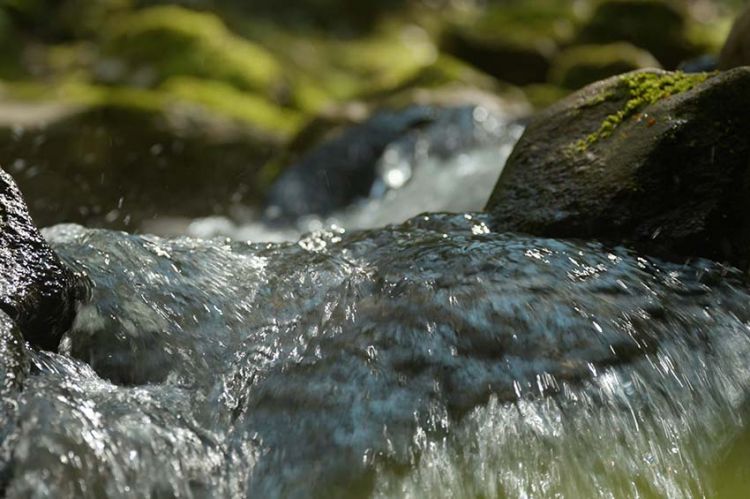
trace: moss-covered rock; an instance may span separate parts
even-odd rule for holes
[[[243,25],[242,33],[272,50],[284,66],[286,74],[291,81],[290,91],[299,108],[312,113],[320,112],[325,106],[360,98],[375,93],[387,91],[412,78],[422,70],[434,64],[439,57],[435,44],[427,31],[418,26],[400,21],[382,22],[379,27],[366,35],[346,39],[336,38],[325,32],[295,32],[279,26],[248,22]]]
[[[561,45],[567,43],[575,32],[576,18],[571,3],[552,0],[544,0],[532,4],[528,2],[514,1],[483,10],[466,19],[459,19],[445,30],[442,45],[444,50],[470,63],[501,80],[516,84],[536,83],[545,81],[550,65],[550,61]]]
[[[558,54],[553,61],[549,77],[551,83],[570,89],[577,89],[594,82],[616,75],[644,68],[660,68],[660,64],[651,54],[628,43],[622,42],[613,44],[576,46],[565,50]]]
[[[175,6],[160,6],[134,12],[114,19],[108,25],[103,46],[104,60],[97,66],[97,75],[101,81],[116,83],[126,83],[137,86],[155,87],[173,77],[183,76],[220,81],[241,91],[257,92],[282,100],[286,99],[287,91],[282,67],[271,53],[262,47],[235,35],[228,30],[221,19],[213,14],[195,11]]]
[[[597,6],[588,22],[583,25],[577,36],[578,41],[582,43],[607,43],[625,41],[649,51],[667,68],[676,68],[681,61],[700,54],[706,47],[697,45],[689,35],[690,18],[681,5],[670,0],[605,0]]]
[[[728,261],[743,268],[750,263],[749,169],[750,143],[750,68],[739,68],[725,73],[694,75],[656,71],[642,71],[616,77],[591,85],[539,114],[529,126],[508,161],[487,207],[496,219],[497,228],[554,237],[598,238],[611,242],[632,244],[650,252],[676,258],[698,256]]]

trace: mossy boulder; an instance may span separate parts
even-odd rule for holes
[[[285,0],[281,2],[274,0],[181,0],[179,3],[198,8],[216,8],[223,11],[282,24],[289,29],[323,29],[333,34],[348,36],[370,30],[384,17],[394,14],[410,4],[412,0],[360,0],[356,2],[344,2],[340,0]],[[144,4],[175,2],[175,0],[138,0]]]
[[[592,44],[608,43],[626,41],[651,52],[665,68],[676,68],[680,62],[700,54],[705,48],[695,43],[691,38],[689,32],[690,19],[682,5],[668,0],[607,0],[598,4],[589,20],[582,26],[576,38],[579,43]]]
[[[0,7],[12,20],[17,28],[44,41],[49,42],[67,41],[83,37],[90,37],[96,34],[112,16],[128,11],[132,4],[131,0],[5,0]]]
[[[195,11],[176,6],[159,6],[136,11],[113,19],[107,26],[102,46],[103,58],[94,71],[101,82],[122,83],[144,87],[155,87],[174,77],[189,77],[219,81],[231,86],[240,91],[255,92],[270,96],[278,101],[288,100],[288,90],[281,64],[264,48],[232,33],[220,18],[211,13]]]
[[[280,144],[279,139],[237,122],[206,113],[202,108],[178,104],[162,106],[160,101],[150,102],[139,95],[137,102],[127,103],[124,99],[81,106],[65,107],[53,113],[34,112],[44,116],[39,122],[24,124],[15,118],[0,128],[0,162],[11,170],[28,196],[31,212],[40,225],[71,222],[122,229],[138,230],[143,222],[157,216],[192,217],[226,213],[233,205],[241,203],[253,204],[260,198],[256,178],[258,171]],[[24,107],[30,115],[35,106],[28,105]]]
[[[575,46],[565,50],[558,54],[553,61],[549,77],[551,83],[570,89],[577,89],[594,82],[616,75],[639,69],[650,68],[660,68],[659,62],[648,52],[625,42],[611,44]]]
[[[39,348],[55,350],[63,334],[70,326],[74,317],[76,300],[79,295],[78,283],[72,272],[64,266],[33,224],[21,194],[12,178],[4,171],[0,169],[0,309],[15,321],[27,341]],[[7,340],[0,335],[0,349]],[[0,323],[4,321],[4,316],[0,316]]]
[[[572,38],[577,21],[571,3],[552,0],[545,0],[532,3],[516,1],[488,8],[469,18],[459,19],[447,27],[443,36],[442,46],[445,51],[504,81],[521,85],[545,81],[552,59],[558,50]]]
[[[486,208],[493,214],[498,229],[555,237],[597,238],[614,243],[628,243],[652,253],[675,258],[703,256],[745,267],[750,263],[750,163],[750,68],[739,68],[723,73],[690,75],[651,70],[630,73],[593,84],[567,98],[535,117],[512,153]]]
[[[719,56],[719,68],[724,70],[736,67],[750,65],[750,6],[748,6],[740,14],[735,21]]]

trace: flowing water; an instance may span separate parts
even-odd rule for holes
[[[391,497],[502,498],[745,497],[750,466],[750,314],[748,289],[740,272],[703,259],[680,265],[591,242],[565,241],[494,232],[489,217],[476,213],[421,215],[385,228],[350,230],[398,222],[423,209],[472,210],[483,203],[520,128],[504,122],[491,141],[478,141],[458,154],[415,154],[426,149],[412,138],[386,149],[371,198],[315,224],[322,228],[287,243],[250,242],[246,239],[295,239],[310,221],[280,231],[255,222],[242,225],[207,219],[192,227],[205,235],[230,234],[236,239],[161,238],[62,225],[44,231],[46,238],[86,285],[88,295],[58,353],[35,351],[23,344],[12,324],[0,313],[0,356],[4,360],[0,390],[0,483],[8,497],[198,497]]]
[[[181,223],[171,220],[159,220],[146,225],[146,231],[166,235],[182,234],[200,238],[223,236],[238,240],[267,241],[295,241],[307,232],[333,227],[349,229],[363,229],[381,227],[390,223],[398,223],[424,212],[465,212],[482,210],[489,197],[507,158],[523,130],[523,126],[511,117],[507,111],[492,105],[467,105],[447,108],[409,108],[403,113],[430,117],[431,121],[428,125],[410,130],[389,144],[374,165],[374,180],[368,196],[327,216],[313,215],[302,217],[292,224],[284,226],[266,224],[254,213],[242,214],[234,219],[227,217],[210,217]],[[366,149],[368,144],[354,144],[349,147]],[[385,116],[395,121],[397,117]]]

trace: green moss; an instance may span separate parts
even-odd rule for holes
[[[127,66],[118,76],[123,79],[135,73],[150,74],[155,86],[174,76],[187,76],[217,80],[233,86],[240,90],[259,91],[271,95],[282,92],[283,69],[273,56],[263,48],[231,33],[220,19],[212,14],[193,11],[175,6],[160,6],[142,10],[114,19],[110,25],[109,39],[104,43],[104,52],[107,57],[123,63]]]
[[[622,76],[617,89],[611,96],[605,96],[605,100],[611,97],[618,97],[620,91],[624,91],[626,100],[622,109],[608,116],[602,123],[599,129],[575,144],[575,149],[579,152],[584,152],[593,144],[612,135],[619,125],[646,107],[666,98],[688,91],[711,76],[709,73],[691,74],[676,72],[663,74],[643,72]]]
[[[405,24],[401,21],[381,22],[376,29],[366,35],[345,39],[333,37],[328,33],[312,31],[295,32],[276,25],[246,19],[238,29],[244,36],[257,41],[273,52],[285,69],[285,75],[289,83],[290,98],[298,109],[315,114],[328,104],[359,98],[364,95],[384,91],[399,85],[436,60],[437,50],[428,33],[417,26]]]

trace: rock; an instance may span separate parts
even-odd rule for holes
[[[89,36],[98,32],[101,28],[103,22],[127,10],[131,5],[131,0],[19,0],[3,3],[3,7],[16,25],[25,32],[48,42],[69,41],[74,38]]]
[[[13,451],[6,445],[9,437],[16,428],[18,408],[17,396],[21,389],[30,368],[29,353],[18,327],[4,312],[0,311],[0,441],[4,444],[0,449],[0,490],[5,491],[12,474],[11,466]]]
[[[306,215],[325,215],[349,204],[356,199],[367,196],[376,178],[375,164],[389,144],[410,131],[433,122],[436,118],[434,108],[416,106],[401,112],[385,111],[376,114],[360,125],[345,129],[309,152],[298,161],[286,169],[279,179],[272,185],[268,193],[265,211],[270,220],[289,222]]]
[[[4,441],[3,436],[8,422],[6,417],[10,408],[8,403],[10,394],[21,389],[24,378],[29,371],[29,361],[28,354],[23,337],[18,327],[5,312],[0,311],[0,441]]]
[[[99,79],[111,83],[125,83],[137,86],[156,86],[175,76],[186,76],[222,81],[242,91],[259,92],[264,95],[281,96],[288,93],[283,81],[284,73],[281,64],[264,48],[232,33],[218,16],[208,13],[193,11],[177,6],[158,6],[136,11],[119,18],[108,27],[102,48],[105,57],[95,70]]]
[[[144,222],[156,216],[192,217],[226,213],[238,203],[259,204],[261,198],[255,177],[263,163],[268,160],[281,139],[240,122],[226,119],[197,107],[173,104],[146,106],[149,100],[144,98],[136,103],[116,102],[73,108],[55,108],[47,112],[44,107],[16,105],[8,123],[0,121],[0,156],[28,198],[30,212],[40,226],[69,222],[120,229],[138,229]],[[16,118],[22,112],[40,117],[34,121],[29,115],[22,121]],[[0,109],[9,110],[10,104],[0,103]]]
[[[724,70],[740,66],[745,66],[750,65],[750,7],[746,7],[744,11],[738,16],[720,53],[718,65],[720,69]]]
[[[38,348],[55,350],[63,333],[70,327],[74,316],[75,302],[79,292],[74,274],[64,266],[43,238],[31,220],[21,194],[12,178],[5,172],[0,170],[0,270],[0,309],[9,315],[18,325],[25,339]]]
[[[269,190],[265,207],[266,221],[288,223],[308,215],[328,215],[366,197],[382,197],[388,190],[401,188],[412,176],[420,157],[449,158],[499,140],[499,123],[528,112],[528,106],[520,92],[506,94],[511,100],[474,89],[465,88],[405,91],[379,101],[381,105],[349,106],[350,113],[340,113],[337,120],[315,120],[292,142],[288,158],[292,162],[278,177]],[[276,162],[272,167],[282,169]]]
[[[446,30],[442,44],[444,50],[501,80],[520,85],[544,82],[550,67],[550,62],[561,46],[568,42],[574,32],[576,20],[570,2],[539,1],[532,4],[520,2],[485,8],[475,18],[458,20]]]
[[[627,242],[648,252],[677,258],[699,256],[728,261],[743,268],[750,262],[750,181],[748,163],[750,151],[750,68],[739,68],[724,73],[691,75],[651,70],[630,73],[593,84],[539,114],[532,121],[510,157],[486,208],[493,214],[499,229],[556,237],[597,238],[607,241]]]
[[[578,89],[588,84],[616,75],[639,69],[650,68],[660,68],[660,64],[651,54],[628,43],[622,42],[603,45],[590,45],[576,46],[565,50],[558,54],[553,61],[549,79],[553,84],[572,89]]]
[[[626,41],[649,51],[667,68],[675,68],[683,60],[701,54],[702,48],[695,45],[688,35],[689,16],[678,5],[670,1],[660,0],[608,0],[599,4],[586,24],[583,25],[577,37],[579,43],[608,43],[620,41]]]

